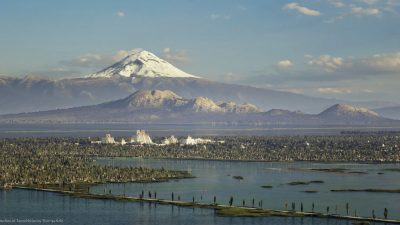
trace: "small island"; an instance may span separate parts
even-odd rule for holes
[[[244,179],[243,176],[237,176],[239,175],[235,176],[232,176],[233,179],[239,180],[243,180]]]
[[[160,182],[175,179],[191,178],[193,177],[188,171],[177,171],[139,167],[122,167],[96,164],[94,158],[97,155],[91,155],[86,152],[77,152],[73,144],[62,142],[50,142],[46,140],[38,140],[34,141],[27,139],[7,141],[0,142],[0,171],[2,171],[0,178],[0,186],[7,190],[15,186],[21,186],[59,189],[64,190],[85,190],[92,185],[102,183],[148,182]]]
[[[325,182],[321,180],[313,180],[311,181],[297,181],[289,182],[288,185],[304,185],[315,184],[313,183],[317,184],[321,184]]]

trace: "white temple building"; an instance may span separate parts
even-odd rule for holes
[[[184,138],[180,140],[180,144],[185,145],[190,145],[205,144],[212,143],[213,141],[209,139],[196,138],[192,138],[191,136],[186,137],[188,138]]]
[[[164,145],[177,144],[179,143],[178,139],[174,136],[173,135],[169,137],[165,137],[163,141],[162,139],[162,144]]]
[[[106,144],[114,144],[116,143],[115,140],[111,135],[112,134],[106,134],[105,137],[104,136],[101,140],[101,143]]]
[[[138,144],[153,144],[151,137],[143,130],[137,130],[136,133],[136,135],[132,136],[131,141],[131,143]]]

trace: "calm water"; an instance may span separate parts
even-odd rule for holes
[[[165,160],[126,158],[98,159],[97,163],[124,166],[144,166],[171,169],[190,170],[198,178],[160,183],[137,184],[133,183],[124,185],[120,184],[99,185],[91,188],[91,192],[102,193],[105,189],[111,189],[114,194],[121,194],[125,191],[126,195],[137,196],[142,190],[156,192],[158,198],[169,199],[173,190],[176,198],[179,194],[181,199],[190,201],[194,195],[197,201],[212,202],[213,196],[217,196],[217,203],[227,203],[230,196],[234,196],[234,204],[241,205],[243,198],[250,207],[253,196],[258,201],[262,199],[264,208],[283,209],[285,200],[290,204],[295,201],[297,209],[302,201],[306,210],[310,210],[313,201],[317,211],[325,211],[327,204],[333,213],[336,205],[339,213],[345,214],[345,203],[350,202],[351,213],[355,207],[358,214],[369,215],[371,210],[375,209],[377,216],[381,216],[384,207],[389,208],[389,218],[400,218],[400,194],[372,193],[333,193],[328,190],[332,188],[400,188],[400,172],[386,172],[382,175],[376,175],[385,168],[400,168],[398,164],[373,165],[353,164],[284,163],[235,162],[178,160]],[[9,191],[0,191],[0,220],[25,219],[37,220],[46,219],[60,220],[64,224],[117,224],[164,224],[168,225],[185,224],[265,224],[282,225],[291,224],[298,225],[307,224],[315,225],[344,224],[348,225],[352,222],[341,220],[310,218],[229,218],[216,216],[213,210],[184,208],[173,206],[144,203],[127,203],[104,200],[78,199],[58,194],[38,191],[13,190]],[[369,173],[362,175],[291,171],[287,168],[347,168],[353,171],[361,171]],[[304,186],[289,186],[287,182],[299,181],[324,180],[324,184],[312,184]],[[307,189],[320,191],[315,194],[308,194],[300,192]],[[232,178],[233,175],[242,175],[245,179],[241,181]],[[262,189],[260,185],[272,185],[273,189]]]
[[[147,203],[127,203],[99,200],[81,199],[64,196],[59,194],[36,191],[13,190],[11,191],[0,191],[0,220],[25,219],[37,220],[48,219],[63,221],[58,223],[31,223],[35,224],[99,225],[157,225],[161,224],[166,225],[221,225],[228,224],[239,225],[246,224],[257,225],[259,224],[272,225],[350,225],[350,221],[312,218],[281,218],[277,217],[267,218],[231,218],[215,216],[213,210],[203,209],[180,208],[175,206],[149,204]],[[1,224],[31,224],[29,223],[0,223]]]
[[[227,136],[242,135],[267,136],[290,135],[336,135],[343,131],[400,131],[400,127],[312,127],[297,128],[291,127],[259,127],[235,126],[186,125],[184,124],[178,125],[139,124],[87,124],[81,125],[77,124],[33,125],[24,125],[13,124],[9,125],[0,125],[0,138],[35,137],[47,137],[51,136],[64,137],[89,137],[104,136],[105,133],[112,133],[113,136],[130,136],[138,129],[145,129],[153,136],[168,136],[172,135],[179,136],[184,136],[188,135],[197,136]]]
[[[316,211],[325,212],[328,205],[331,213],[346,214],[345,206],[348,201],[350,208],[350,214],[354,216],[354,210],[358,211],[356,215],[370,216],[373,209],[378,217],[383,217],[383,209],[387,207],[391,218],[400,218],[400,194],[396,193],[340,192],[331,192],[330,189],[358,189],[375,188],[400,189],[400,172],[382,171],[386,168],[400,168],[400,164],[332,164],[310,163],[277,163],[255,162],[232,162],[188,160],[167,160],[124,158],[98,159],[98,163],[125,166],[137,166],[183,170],[190,170],[198,178],[162,183],[151,183],[145,184],[133,183],[124,185],[120,184],[114,184],[100,185],[92,188],[91,192],[103,193],[105,189],[111,189],[114,194],[123,194],[137,196],[143,189],[147,196],[148,191],[157,192],[157,197],[166,199],[170,199],[173,191],[176,199],[179,194],[182,200],[192,201],[193,195],[198,202],[213,202],[213,196],[217,197],[217,203],[228,204],[230,196],[234,196],[234,204],[241,205],[244,199],[247,206],[252,206],[252,199],[255,198],[255,207],[261,199],[265,208],[284,209],[287,201],[289,208],[294,201],[296,205],[296,209],[300,210],[300,204],[303,203],[304,210],[311,210],[311,206],[314,201]],[[354,172],[364,172],[368,174],[348,174],[317,172],[309,172],[288,170],[288,168],[346,168]],[[286,184],[295,181],[310,181],[312,180],[323,180],[324,184],[298,185],[294,186]],[[238,175],[243,176],[244,180],[238,180],[231,178]],[[271,189],[260,188],[263,185],[273,185]],[[315,190],[319,193],[304,193],[305,190]],[[377,172],[385,172],[379,176]]]

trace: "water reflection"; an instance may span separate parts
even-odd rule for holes
[[[1,219],[14,218],[24,219],[29,218],[34,219],[41,218],[62,219],[65,224],[75,225],[86,224],[119,225],[131,225],[135,224],[152,225],[160,224],[171,225],[182,224],[201,225],[205,224],[216,225],[228,224],[237,225],[246,224],[285,225],[331,225],[335,224],[340,225],[350,225],[348,221],[327,219],[309,218],[282,218],[278,217],[264,218],[245,218],[219,217],[215,215],[213,210],[188,208],[183,208],[167,205],[159,205],[143,203],[119,202],[104,200],[82,199],[74,198],[54,193],[38,192],[23,190],[13,190],[11,191],[0,191],[0,215]]]
[[[314,211],[325,213],[328,206],[330,213],[346,215],[346,204],[349,204],[349,211],[351,215],[357,209],[357,215],[370,216],[373,208],[378,216],[383,217],[383,209],[388,207],[391,218],[400,218],[400,205],[396,203],[400,201],[400,194],[395,193],[341,192],[331,192],[330,189],[357,189],[374,188],[397,189],[400,185],[400,173],[387,171],[379,176],[378,172],[386,168],[400,168],[400,164],[389,164],[321,163],[284,163],[250,162],[205,161],[187,160],[168,160],[118,158],[114,159],[99,159],[98,162],[104,164],[113,163],[120,166],[137,166],[184,170],[190,170],[197,178],[164,183],[132,183],[124,185],[110,184],[104,186],[112,189],[114,193],[121,193],[125,190],[126,195],[137,196],[140,190],[156,192],[159,199],[170,199],[172,191],[181,197],[183,201],[192,201],[194,196],[196,202],[212,203],[215,195],[219,204],[228,204],[230,196],[234,196],[234,205],[242,205],[242,199],[250,206],[254,197],[257,206],[262,200],[263,208],[284,209],[286,201],[290,208],[292,201],[299,211],[302,203],[304,211],[312,211],[314,202]],[[362,174],[346,173],[311,172],[310,171],[292,170],[292,168],[344,168],[350,171],[363,172]],[[296,181],[315,181],[316,179],[325,183],[313,183],[306,185],[288,185],[288,183]],[[104,185],[91,188],[93,192],[100,193]],[[243,180],[232,179],[237,175],[243,176]],[[271,185],[273,188],[260,188],[264,185]],[[305,190],[311,190],[316,192],[306,193]]]

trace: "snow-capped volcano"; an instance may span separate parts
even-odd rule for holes
[[[120,61],[96,73],[90,75],[87,77],[102,77],[109,78],[118,75],[126,77],[164,77],[187,78],[199,78],[199,77],[189,74],[173,66],[173,65],[151,53],[142,49],[135,49],[130,52],[131,53]]]

